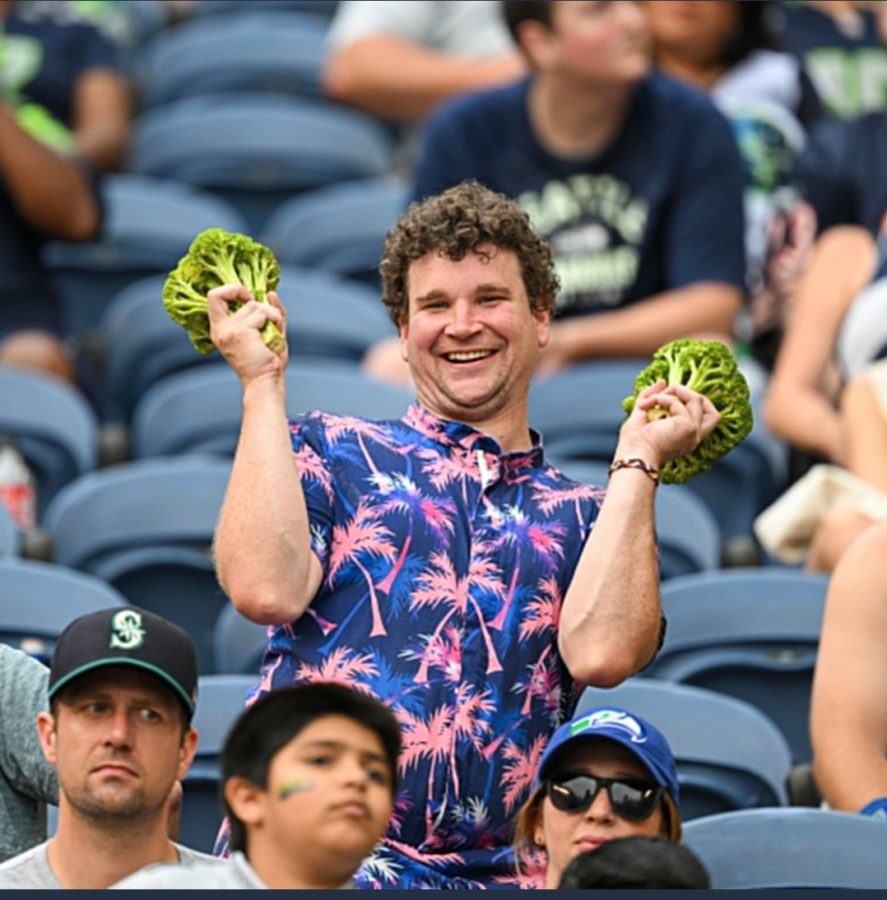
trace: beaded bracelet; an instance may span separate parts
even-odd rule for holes
[[[639,458],[615,459],[608,469],[608,475],[612,475],[615,472],[621,469],[636,469],[643,472],[653,481],[654,485],[658,485],[660,479],[659,470],[654,466]]]

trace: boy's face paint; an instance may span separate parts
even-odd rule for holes
[[[300,779],[294,779],[279,786],[278,791],[278,800],[285,800],[294,794],[301,793],[312,790],[316,787],[315,783]]]

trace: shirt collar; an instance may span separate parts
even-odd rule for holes
[[[530,429],[532,448],[505,454],[496,440],[465,423],[440,418],[423,407],[417,402],[413,402],[402,419],[405,424],[426,437],[444,446],[451,447],[459,447],[467,451],[481,451],[494,455],[500,459],[504,467],[510,471],[541,467],[544,463],[544,454],[541,434],[534,429]]]

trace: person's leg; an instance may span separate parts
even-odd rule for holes
[[[34,329],[17,331],[8,334],[0,342],[0,364],[41,372],[74,383],[76,379],[72,362],[62,342],[53,334]]]
[[[814,535],[805,566],[808,571],[831,573],[843,553],[860,534],[873,524],[874,520],[852,507],[836,507],[824,515]]]

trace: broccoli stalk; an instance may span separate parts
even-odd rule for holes
[[[679,339],[662,346],[654,353],[650,363],[636,376],[633,395],[625,399],[622,405],[626,414],[630,414],[639,393],[662,378],[668,385],[681,384],[708,397],[720,414],[720,423],[693,451],[663,465],[660,474],[663,483],[683,483],[696,475],[709,470],[714,462],[730,451],[748,435],[753,426],[753,414],[749,398],[749,388],[731,350],[721,342]],[[648,421],[666,417],[669,413],[662,408],[653,406],[647,413]]]
[[[215,349],[210,336],[206,295],[211,289],[225,284],[242,283],[258,302],[267,302],[267,293],[276,289],[280,276],[279,264],[271,250],[247,236],[214,228],[203,231],[194,238],[187,253],[169,275],[163,287],[163,303],[171,319],[185,328],[194,347],[204,355]],[[285,338],[275,324],[270,321],[259,331],[264,342],[274,353],[282,353],[286,346]],[[229,314],[240,308],[243,302],[229,304]]]

